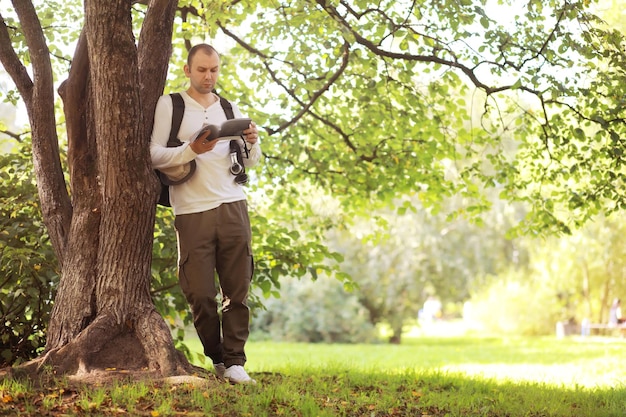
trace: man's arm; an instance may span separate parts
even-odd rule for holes
[[[254,144],[246,141],[245,140],[244,144],[248,150],[246,158],[246,152],[244,151],[242,156],[243,156],[244,167],[252,167],[258,164],[260,160],[262,152],[257,138]]]
[[[172,116],[173,108],[172,101],[168,94],[160,97],[156,105],[154,121],[150,145],[150,151],[153,168],[160,169],[179,166],[189,162],[195,158],[197,154],[192,150],[187,142],[183,142],[183,145],[178,147],[167,147],[172,121]]]

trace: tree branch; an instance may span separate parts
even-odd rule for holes
[[[511,89],[513,85],[502,86],[498,87],[492,87],[480,81],[472,69],[460,63],[456,60],[450,60],[441,58],[435,55],[415,55],[407,53],[399,53],[385,50],[364,37],[358,32],[338,13],[336,9],[323,0],[317,0],[317,4],[328,13],[328,15],[351,34],[355,39],[357,43],[363,46],[378,56],[394,59],[409,61],[426,62],[434,63],[449,67],[458,69],[467,76],[476,87],[485,91],[488,95]]]
[[[32,97],[33,83],[29,75],[25,66],[21,62],[14,49],[13,49],[10,35],[4,19],[0,13],[0,61],[5,69],[16,85],[25,102],[27,101],[32,102]]]
[[[54,105],[53,76],[49,53],[41,25],[32,2],[25,0],[12,0],[15,10],[20,22],[27,44],[32,65],[34,82],[32,86],[32,94],[22,95],[27,109],[32,130],[33,158],[43,219],[48,231],[60,265],[62,265],[64,260],[67,236],[71,220],[71,204],[61,165],[56,128]],[[13,82],[24,84],[23,76],[19,72]],[[10,47],[4,44],[3,48]],[[12,64],[15,65],[14,58]]]
[[[23,135],[27,132],[23,133],[16,133],[11,131],[7,129],[0,129],[0,133],[4,134],[10,137],[20,143],[24,142],[23,141],[22,136]]]
[[[138,51],[138,59],[141,101],[144,110],[145,138],[149,141],[153,123],[154,111],[158,98],[162,95],[167,75],[168,63],[171,56],[172,48],[171,44],[173,29],[173,23],[176,11],[177,0],[149,0],[148,7],[142,26],[139,38]]]
[[[307,103],[302,100],[278,78],[276,74],[269,65],[267,61],[270,57],[264,54],[247,43],[225,27],[220,25],[221,30],[228,36],[237,42],[241,46],[252,54],[263,58],[263,64],[270,75],[271,79],[285,91],[301,106],[301,110],[293,117],[275,129],[266,129],[269,135],[273,135],[282,131],[294,124],[306,114],[312,114],[310,109],[317,101],[335,82],[344,72],[348,66],[349,62],[349,57],[350,45],[347,41],[343,43],[342,61],[338,69],[330,76],[322,87],[313,93]],[[350,142],[348,137],[343,135],[344,140],[351,149],[355,150],[356,146]],[[318,115],[316,118],[320,119]]]

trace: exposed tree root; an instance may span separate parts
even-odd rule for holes
[[[202,368],[198,368],[199,373],[192,375],[185,375],[161,377],[150,371],[144,370],[133,371],[121,370],[92,370],[91,372],[66,376],[64,380],[68,386],[78,388],[86,386],[94,388],[97,387],[105,387],[121,383],[131,383],[144,382],[148,384],[155,383],[163,383],[173,385],[192,385],[195,387],[208,387],[220,383],[216,376]],[[27,380],[32,383],[34,387],[51,386],[57,385],[59,376],[45,372],[41,372],[32,371],[36,368],[30,368],[28,372],[24,366],[18,366],[16,367],[9,367],[0,369],[0,381],[6,379]]]
[[[0,377],[24,377],[35,380],[47,374],[51,377],[65,376],[74,382],[93,384],[105,383],[117,380],[160,380],[172,383],[179,381],[198,384],[207,379],[212,380],[212,374],[204,369],[190,364],[183,354],[175,349],[167,326],[160,315],[154,309],[150,314],[141,315],[135,326],[117,325],[107,316],[99,316],[71,342],[59,348],[48,351],[38,358],[18,366],[0,371]]]

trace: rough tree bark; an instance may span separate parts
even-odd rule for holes
[[[60,162],[54,115],[53,81],[48,48],[31,1],[12,0],[27,40],[35,77],[31,80],[12,48],[5,22],[0,18],[0,59],[15,82],[26,104],[32,130],[33,154],[44,221],[62,266],[62,273],[48,329],[46,350],[41,357],[25,365],[26,370],[40,369],[41,365],[49,365],[59,374],[85,374],[108,368],[113,368],[165,376],[189,373],[193,368],[174,347],[168,326],[156,310],[149,294],[151,259],[157,185],[149,160],[148,144],[155,104],[163,90],[171,48],[172,26],[177,4],[176,0],[151,0],[148,5],[139,41],[134,39],[131,17],[131,0],[85,0],[85,22],[67,80],[60,87],[67,127],[71,198],[68,194]]]

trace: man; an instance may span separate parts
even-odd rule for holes
[[[253,272],[253,261],[251,249],[251,232],[245,193],[229,170],[232,163],[230,155],[230,140],[211,141],[197,140],[190,142],[194,134],[204,125],[219,125],[227,119],[218,96],[213,93],[220,71],[220,56],[211,45],[199,44],[190,49],[184,71],[189,80],[189,89],[180,93],[186,105],[178,136],[184,145],[176,147],[166,147],[170,132],[173,107],[170,95],[161,96],[157,104],[150,148],[154,169],[164,169],[179,166],[195,160],[196,170],[189,180],[179,185],[170,186],[170,201],[174,211],[179,253],[178,268],[180,286],[191,307],[195,326],[206,355],[212,360],[217,376],[233,383],[256,383],[244,369],[246,357],[243,349],[249,334],[249,310],[247,304],[248,292]],[[253,166],[259,161],[261,153],[258,141],[258,131],[255,124],[251,123],[240,140],[244,153],[244,166]],[[218,276],[222,305],[221,320],[218,309],[215,272]],[[231,103],[235,118],[243,117],[236,104]]]

